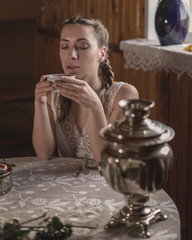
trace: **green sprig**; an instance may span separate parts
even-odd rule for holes
[[[55,216],[51,218],[45,218],[47,214],[43,214],[42,216],[35,218],[29,220],[21,223],[16,219],[12,219],[7,222],[3,223],[0,223],[0,240],[62,240],[68,238],[72,233],[72,229],[73,227],[84,228],[96,229],[98,227],[96,226],[85,226],[79,225],[81,226],[74,225],[69,223],[63,224],[58,217]],[[26,224],[28,224],[36,220],[42,219],[43,217],[43,219],[39,224],[38,226],[26,226]],[[30,235],[31,231],[35,232],[35,237],[31,238]]]

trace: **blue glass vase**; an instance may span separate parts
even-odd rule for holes
[[[189,22],[189,18],[190,14],[189,9],[185,1],[183,0],[161,0],[159,4],[156,11],[155,18],[155,27],[158,38],[161,44],[161,45],[165,45],[182,44],[183,43],[188,32]]]

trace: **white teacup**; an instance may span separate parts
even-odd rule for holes
[[[53,86],[54,87],[55,86],[54,83],[55,80],[61,80],[60,77],[63,76],[71,77],[75,78],[75,75],[71,74],[47,74],[46,77],[47,77],[47,81],[49,81],[53,83],[52,87]],[[53,91],[59,92],[59,90],[55,90]]]
[[[47,81],[50,81],[54,83],[55,80],[60,80],[60,77],[63,76],[71,77],[75,77],[75,75],[71,74],[47,74],[46,77],[47,77]]]

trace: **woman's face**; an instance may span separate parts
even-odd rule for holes
[[[63,29],[61,33],[60,40],[60,57],[63,70],[67,74],[74,74],[77,78],[86,80],[88,83],[92,78],[93,80],[98,77],[98,69],[100,60],[103,60],[105,55],[105,47],[99,49],[96,37],[95,36],[93,28],[90,26],[86,26],[79,24],[70,25],[66,25]]]

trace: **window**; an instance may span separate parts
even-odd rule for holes
[[[146,38],[156,40],[158,40],[157,35],[155,29],[154,18],[155,20],[155,14],[158,4],[158,0],[146,0],[146,9],[145,30],[146,28],[145,33]],[[188,6],[190,9],[190,22],[189,27],[188,34],[186,37],[185,42],[187,43],[191,42],[192,44],[192,3],[189,2],[192,0],[185,0],[188,5]]]
[[[186,0],[186,2],[187,2],[190,9],[190,21],[188,34],[185,40],[185,42],[190,43],[188,42],[192,43],[192,4],[191,0]]]

